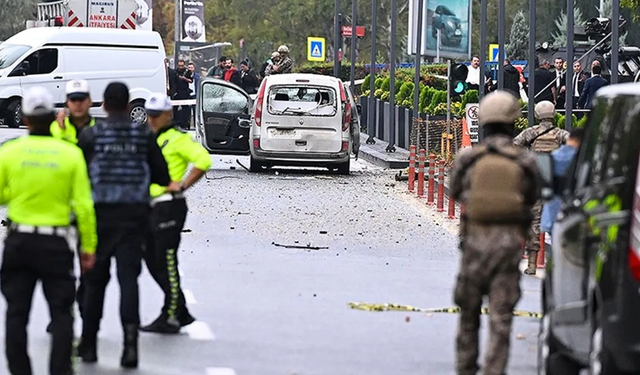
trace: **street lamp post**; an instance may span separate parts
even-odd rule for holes
[[[419,107],[420,83],[420,71],[422,56],[422,38],[423,30],[422,26],[423,20],[423,14],[424,0],[418,0],[417,19],[416,28],[417,32],[416,37],[415,68],[414,87],[414,109],[413,107],[414,118],[418,119],[420,118]]]
[[[340,18],[340,0],[335,0],[334,19],[334,76],[338,78],[340,77],[340,64],[339,53],[341,41]]]
[[[357,39],[355,29],[356,31],[357,19],[357,0],[352,0],[352,20],[351,24],[352,30],[350,44],[350,58],[351,62],[350,73],[350,79],[351,89],[355,91],[355,78],[356,58],[357,60],[356,51],[356,41]]]
[[[370,78],[370,85],[369,102],[367,116],[367,130],[369,137],[366,142],[368,144],[375,144],[374,134],[375,132],[375,116],[376,112],[375,105],[375,94],[376,63],[377,49],[376,41],[377,35],[377,0],[372,0],[372,10],[371,33],[371,55]]]
[[[395,82],[396,60],[396,40],[397,6],[397,0],[391,0],[391,12],[392,10],[391,19],[390,42],[391,46],[390,55],[390,86],[389,109],[389,121],[390,133],[388,143],[386,150],[388,152],[395,152],[396,130],[397,125],[395,119]]]
[[[535,63],[536,51],[536,46],[535,48],[536,40],[536,0],[529,0],[529,20],[530,18],[529,42],[528,77],[528,101],[527,105],[528,111],[528,126],[530,127],[534,125],[534,109],[535,103],[534,99],[535,95],[535,70],[537,67]]]
[[[498,42],[499,46],[498,67],[498,89],[504,89],[504,67],[503,60],[505,56],[505,27],[506,19],[505,10],[506,6],[505,4],[505,0],[500,0],[499,7],[499,25]]]
[[[567,0],[567,28],[566,32],[567,38],[567,58],[566,60],[567,68],[565,72],[565,101],[566,105],[565,120],[565,129],[570,131],[572,127],[573,91],[573,71],[574,49],[574,26],[575,22],[574,17],[574,0]]]

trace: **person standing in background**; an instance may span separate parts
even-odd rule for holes
[[[258,79],[255,72],[250,66],[249,62],[247,60],[243,60],[240,64],[241,76],[241,86],[247,94],[255,94],[257,91],[258,83]]]
[[[194,63],[190,62],[188,65],[188,69],[191,73],[193,78],[192,82],[189,85],[189,89],[191,94],[190,99],[196,99],[200,80],[202,75],[196,72],[196,68]],[[189,115],[191,120],[193,120],[193,124],[190,120],[188,127],[190,129],[192,124],[195,128],[195,120],[196,116],[195,112],[196,106],[192,104],[189,108]]]

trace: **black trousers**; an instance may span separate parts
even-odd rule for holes
[[[165,295],[162,313],[170,319],[176,319],[180,313],[186,309],[186,302],[180,284],[180,278],[178,270],[178,249],[181,239],[181,233],[185,223],[188,210],[185,199],[175,199],[171,201],[158,203],[151,209],[151,216],[147,239],[147,245],[144,254],[144,258],[150,273],[155,281],[162,289]]]
[[[66,239],[62,237],[43,235],[18,233],[10,231],[5,241],[2,266],[0,270],[0,286],[7,303],[5,348],[9,372],[13,375],[32,375],[32,370],[27,350],[27,329],[34,291],[37,281],[41,281],[45,297],[51,314],[52,338],[50,357],[50,375],[70,375],[72,368],[73,319],[72,310],[75,296],[74,255]]]
[[[110,277],[111,258],[115,257],[117,268],[117,276],[120,287],[120,316],[123,327],[130,325],[139,325],[139,295],[138,280],[141,270],[142,251],[145,239],[145,232],[149,216],[149,210],[147,205],[123,204],[96,204],[95,208],[97,220],[98,242],[96,261],[94,268],[86,273],[84,279],[85,288],[83,302],[83,335],[96,335],[99,330],[103,311],[105,293]]]

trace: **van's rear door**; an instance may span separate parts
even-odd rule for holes
[[[249,110],[252,105],[252,100],[246,92],[236,85],[220,79],[206,78],[200,81],[198,89],[196,129],[197,137],[205,148],[211,153],[244,155],[249,153],[249,141],[250,120]]]
[[[263,118],[261,129],[261,148],[266,151],[322,153],[331,153],[340,152],[342,145],[342,112],[340,98],[336,88],[328,86],[321,86],[293,84],[277,85],[269,87],[266,97],[262,114]]]

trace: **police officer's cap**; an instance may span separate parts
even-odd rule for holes
[[[542,101],[537,104],[536,104],[534,112],[537,119],[541,120],[542,119],[552,119],[554,116],[556,112],[555,111],[555,106],[552,102],[548,101]]]
[[[479,108],[479,122],[481,126],[489,124],[513,124],[521,115],[521,111],[519,103],[515,96],[505,91],[496,91],[487,95],[480,101]]]
[[[45,88],[37,86],[39,87],[34,87],[25,93],[22,99],[22,114],[27,117],[49,115],[54,113],[54,103],[51,95]]]
[[[170,99],[166,94],[158,93],[152,93],[148,99],[145,103],[145,107],[147,114],[152,116],[156,115],[160,115],[161,113],[174,110]]]
[[[83,100],[90,96],[90,89],[88,81],[84,80],[70,80],[66,85],[66,94],[68,99],[73,100]]]

